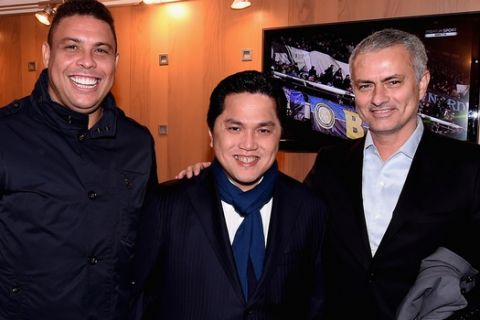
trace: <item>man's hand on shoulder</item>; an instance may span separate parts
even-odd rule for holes
[[[191,165],[186,168],[178,173],[175,177],[175,179],[181,179],[185,178],[189,179],[193,177],[194,176],[198,176],[203,169],[208,168],[211,164],[211,162],[200,162],[193,165]]]

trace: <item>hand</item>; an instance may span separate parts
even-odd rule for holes
[[[181,179],[185,178],[189,179],[193,177],[194,176],[198,176],[202,170],[210,166],[212,162],[200,162],[193,165],[188,166],[187,168],[179,172],[175,177],[175,179]]]

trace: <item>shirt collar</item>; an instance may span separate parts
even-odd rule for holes
[[[408,139],[400,148],[395,154],[401,153],[408,157],[408,158],[413,159],[414,155],[419,144],[424,131],[424,126],[421,118],[417,116],[417,127]],[[370,131],[367,131],[364,147],[364,153],[368,150],[368,152],[375,151],[376,153],[376,147],[373,142]]]

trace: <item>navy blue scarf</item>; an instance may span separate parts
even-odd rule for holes
[[[247,272],[249,261],[251,262],[256,280],[258,281],[262,275],[263,269],[265,250],[265,240],[263,232],[263,227],[260,210],[272,197],[275,184],[278,174],[278,168],[276,162],[265,173],[261,182],[252,189],[245,192],[238,188],[229,180],[220,164],[215,160],[212,165],[213,174],[215,178],[216,184],[221,200],[233,206],[237,212],[244,218],[235,235],[232,247],[236,265],[243,292],[246,299],[248,299],[248,277]]]

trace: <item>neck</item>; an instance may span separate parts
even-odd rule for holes
[[[415,131],[411,131],[410,134],[403,136],[396,134],[380,134],[371,132],[372,141],[376,148],[381,158],[385,161],[387,160],[400,149],[413,133]]]
[[[372,134],[372,139],[375,146],[382,160],[386,161],[387,160],[396,152],[400,149],[399,148],[404,144],[402,143],[392,143],[391,144],[390,139],[384,139],[384,137],[374,137]]]
[[[382,160],[387,160],[401,148],[406,142],[414,133],[417,127],[417,120],[415,117],[415,120],[408,123],[403,127],[397,130],[388,132],[376,131],[370,131],[371,138]]]
[[[92,113],[91,112],[88,116],[88,129],[91,129],[101,118],[103,114],[103,108],[100,107]]]

